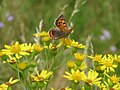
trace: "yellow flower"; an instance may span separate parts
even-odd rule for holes
[[[14,57],[13,57],[10,55],[8,55],[9,59],[6,61],[12,64],[18,61],[20,61]]]
[[[8,85],[8,86],[13,84],[19,81],[18,79],[13,80],[13,77],[11,77],[8,82],[5,83]]]
[[[113,83],[119,83],[120,79],[120,78],[115,75],[114,75],[110,77],[109,77]]]
[[[65,46],[69,48],[72,47],[81,48],[85,48],[85,45],[81,44],[79,44],[79,43],[74,41],[74,40],[69,39],[71,38],[65,38],[60,40],[62,41],[60,42],[63,42]]]
[[[48,42],[50,39],[50,37],[48,36],[44,36],[46,37],[42,37],[42,41],[44,42]]]
[[[120,79],[120,77],[118,77],[114,74],[115,75],[110,76],[106,73],[103,73],[110,79],[110,83],[111,81],[115,84],[119,83]]]
[[[56,50],[58,48],[63,44],[61,43],[57,44],[59,45],[55,45],[51,43],[50,42],[49,46],[44,46],[44,48],[52,50]]]
[[[8,90],[8,85],[4,84],[1,84],[0,86],[0,90]]]
[[[34,46],[33,47],[35,51],[40,52],[44,49],[42,46],[36,43],[32,45]]]
[[[100,90],[120,90],[120,83],[117,83],[111,86],[111,82],[107,83],[105,80],[104,83],[101,83]]]
[[[103,84],[104,85],[103,87],[102,85],[100,90],[120,90],[120,83],[118,83],[112,86],[105,85]]]
[[[11,77],[9,81],[0,85],[0,90],[8,90],[8,87],[15,83],[19,81],[18,79],[13,80],[13,77]]]
[[[99,88],[100,86],[101,81],[99,81],[103,78],[99,77],[98,78],[99,74],[95,71],[92,70],[88,71],[88,73],[86,81],[88,84],[92,86],[93,85],[97,85]]]
[[[32,52],[33,50],[32,44],[31,43],[27,44],[28,43],[23,43],[25,44],[21,44],[21,47],[22,51],[28,52]]]
[[[81,72],[78,70],[71,69],[71,73],[67,72],[64,73],[67,75],[63,75],[63,77],[69,79],[67,80],[72,80],[77,83],[78,82],[82,80],[83,81],[85,81],[86,77],[85,73],[83,72]]]
[[[66,47],[69,48],[71,47],[72,41],[70,38],[65,38],[61,39],[62,41],[60,42],[63,42]]]
[[[87,66],[84,62],[82,63],[81,64],[78,68],[78,69],[82,71],[87,68]]]
[[[106,72],[110,72],[110,71],[114,72],[115,71],[114,68],[117,68],[117,65],[112,63],[114,63],[114,58],[110,58],[112,57],[109,55],[108,56],[104,55],[100,63],[101,64],[100,68],[103,72],[103,70]]]
[[[113,60],[117,62],[120,63],[120,55],[117,56],[116,53],[113,58],[115,59]]]
[[[49,33],[44,31],[40,33],[41,38],[42,37],[49,36]]]
[[[118,83],[111,88],[108,90],[120,90],[120,83]]]
[[[74,53],[75,60],[76,59],[80,61],[83,61],[85,57],[85,54],[79,53]]]
[[[67,62],[67,66],[71,68],[73,68],[77,67],[74,61],[70,60]]]
[[[50,50],[54,50],[58,48],[58,44],[57,46],[51,43],[50,44],[49,46]]]
[[[108,85],[107,82],[104,81],[104,83],[101,83],[100,86],[100,90],[110,90],[106,88],[109,86]]]
[[[36,34],[32,34],[37,37],[40,36],[41,37],[48,36],[50,35],[46,32],[44,31],[38,34],[39,33]]]
[[[3,55],[2,51],[0,51],[0,57],[4,56]]]
[[[23,47],[25,46],[24,45],[20,45],[19,42],[14,42],[16,43],[10,46],[6,45],[5,46],[6,49],[2,49],[2,53],[8,55],[16,55],[14,56],[18,59],[21,58],[21,55],[29,55],[29,53],[25,51],[27,49]]]
[[[85,45],[81,44],[80,44],[77,42],[76,42],[73,40],[71,44],[71,46],[78,48],[85,48]]]
[[[100,54],[101,55],[96,54],[95,56],[87,56],[90,58],[94,61],[100,62],[102,59],[102,55]]]
[[[19,69],[23,70],[27,68],[28,64],[27,62],[22,62],[18,63],[18,65]]]
[[[40,81],[46,83],[51,75],[52,75],[53,72],[50,71],[49,73],[47,70],[42,70],[40,74],[39,73],[36,69],[36,73],[37,75],[36,76],[31,74],[32,81],[39,82]]]
[[[42,39],[42,41],[46,42],[50,40],[50,37],[48,32],[43,31],[43,32],[38,33],[40,34],[32,34],[37,37],[40,36]]]

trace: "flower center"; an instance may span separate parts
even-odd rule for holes
[[[44,81],[44,78],[40,76],[41,77],[38,77],[39,82],[40,81]]]
[[[90,80],[89,78],[87,81],[88,84],[91,84],[92,82],[91,78]]]
[[[81,76],[80,75],[82,74],[78,73],[74,73],[72,76],[74,80],[80,81],[81,80]]]
[[[18,45],[12,45],[11,48],[11,52],[14,53],[19,53],[21,50],[19,43]]]
[[[72,39],[66,38],[64,42],[66,46],[69,45],[67,46],[71,46],[72,41],[70,40]]]
[[[4,55],[3,54],[0,50],[0,57]]]
[[[16,60],[12,59],[8,61],[12,64],[16,62]]]
[[[77,60],[82,61],[84,60],[85,56],[84,54],[79,53],[75,53],[74,56]]]
[[[113,83],[118,83],[119,82],[119,78],[115,77],[117,76],[113,76],[109,78],[111,79]]]
[[[112,67],[112,63],[108,62],[107,61],[105,65],[108,67]]]
[[[35,51],[37,51],[39,52],[43,50],[42,46],[37,44],[36,43],[34,47]]]
[[[4,83],[9,86],[12,84],[9,82]]]
[[[100,61],[101,60],[101,56],[97,55],[94,57],[95,62],[96,61]]]
[[[116,90],[114,88],[110,88],[110,90]]]

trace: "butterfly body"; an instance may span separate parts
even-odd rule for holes
[[[68,29],[65,19],[63,15],[60,15],[56,20],[54,24],[58,27],[50,29],[49,34],[50,36],[53,40],[67,37],[71,32],[72,32],[73,28]]]

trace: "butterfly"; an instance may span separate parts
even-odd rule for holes
[[[53,40],[54,40],[67,37],[71,32],[72,32],[73,28],[68,29],[65,18],[63,15],[60,15],[56,20],[54,24],[56,27],[49,30],[49,34],[52,39]]]

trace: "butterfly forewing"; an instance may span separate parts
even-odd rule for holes
[[[65,18],[63,15],[61,15],[56,19],[55,24],[62,32],[66,32],[67,30],[67,26]]]

